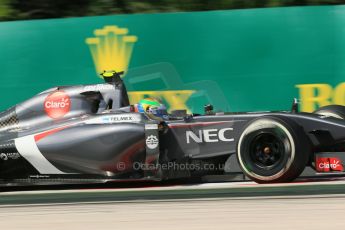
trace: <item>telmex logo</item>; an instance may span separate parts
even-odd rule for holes
[[[330,84],[300,84],[295,86],[299,89],[299,96],[301,100],[301,110],[307,112],[312,112],[319,107],[328,105],[333,104],[345,105],[345,81],[333,88]]]
[[[134,121],[134,117],[130,116],[111,116],[113,117],[108,117],[104,118],[105,121],[109,121],[109,122],[113,121],[114,122],[129,121]]]
[[[138,41],[138,37],[133,35],[129,35],[129,30],[126,28],[121,28],[115,25],[109,25],[102,28],[94,30],[95,37],[86,38],[86,43],[89,47],[95,67],[97,75],[105,70],[110,70],[123,71],[127,72],[134,47],[134,44]],[[170,110],[181,109],[185,109],[189,112],[191,112],[186,103],[191,96],[196,91],[190,90],[167,90],[165,91],[141,91],[129,92],[129,97],[132,104],[136,103],[146,97],[155,97],[160,98],[167,102]]]
[[[234,138],[229,138],[225,137],[225,133],[228,132],[233,131],[233,128],[224,128],[219,130],[217,129],[209,129],[199,130],[197,134],[192,131],[186,131],[186,138],[188,145],[191,141],[191,140],[197,143],[207,143],[223,141],[224,142],[229,142],[234,141]]]
[[[104,116],[93,118],[84,122],[87,124],[102,124],[108,123],[127,122],[140,122],[141,120],[141,118],[139,114],[138,116],[133,114],[131,115],[125,115],[127,116],[122,115]]]

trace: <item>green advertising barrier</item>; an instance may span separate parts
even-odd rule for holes
[[[157,96],[163,99],[171,109],[184,108],[194,112],[202,112],[204,104],[211,102],[217,110],[244,111],[273,110],[289,109],[293,97],[300,98],[303,111],[312,111],[319,106],[333,103],[345,105],[345,6],[325,6],[321,7],[297,7],[184,13],[123,15],[63,19],[8,22],[0,23],[0,110],[5,109],[46,89],[58,85],[85,84],[101,82],[98,73],[105,69],[127,70],[124,79],[130,92],[130,99],[133,104],[145,96]]]

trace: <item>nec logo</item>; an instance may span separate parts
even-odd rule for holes
[[[224,128],[224,129],[217,130],[219,129],[209,129],[199,130],[197,134],[192,131],[186,131],[186,138],[188,145],[191,141],[191,140],[197,143],[207,143],[223,141],[224,142],[229,142],[234,141],[234,138],[228,138],[224,135],[228,132],[233,131],[233,128]]]

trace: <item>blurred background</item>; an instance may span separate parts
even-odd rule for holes
[[[91,16],[115,14],[151,13],[164,12],[180,12],[218,10],[234,9],[257,8],[273,7],[292,6],[325,5],[345,4],[345,1],[339,0],[72,0],[11,0],[0,0],[0,19],[5,21],[10,20],[42,19],[49,18],[79,17],[84,16]]]
[[[345,104],[345,10],[344,1],[334,0],[188,0],[181,1],[173,0],[138,1],[134,0],[0,0],[0,75],[0,111],[5,109],[30,97],[48,88],[61,85],[102,83],[98,72],[111,69],[127,71],[124,79],[129,90],[131,103],[135,103],[143,97],[152,96],[160,97],[167,105],[169,109],[186,109],[190,112],[202,112],[205,104],[211,102],[217,111],[289,110],[293,97],[301,101],[301,110],[311,112],[320,106],[331,104]]]

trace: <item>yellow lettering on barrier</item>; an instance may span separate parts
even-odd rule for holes
[[[163,91],[163,96],[164,98],[172,109],[184,109],[191,113],[191,112],[187,106],[186,103],[187,101],[195,91],[191,90],[185,90],[183,91]]]
[[[333,103],[334,104],[345,105],[345,82],[338,84],[334,90]]]
[[[331,86],[327,84],[301,84],[295,86],[299,89],[299,93],[301,102],[301,110],[305,112],[312,112],[318,107],[328,105],[332,103],[331,100],[333,96],[333,90]],[[339,95],[341,94],[341,90],[344,91],[344,89],[339,90]]]
[[[95,67],[97,75],[105,70],[110,70],[123,71],[127,72],[133,50],[134,46],[138,39],[137,36],[128,35],[129,31],[127,28],[121,28],[115,25],[108,25],[110,26],[105,26],[101,29],[94,30],[95,37],[86,38],[85,42],[89,47],[91,54]]]
[[[193,90],[175,90],[171,91],[140,91],[128,92],[131,104],[134,104],[147,97],[153,97],[160,98],[164,100],[168,103],[170,112],[171,110],[182,109],[186,109],[188,113],[191,113],[190,109],[187,107],[186,103],[191,96],[195,91]]]

